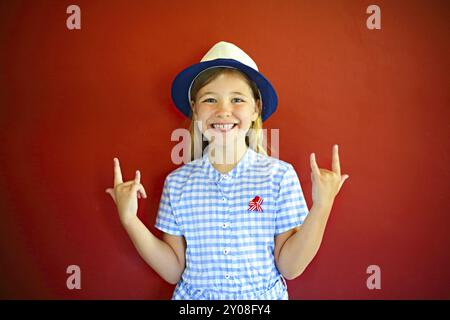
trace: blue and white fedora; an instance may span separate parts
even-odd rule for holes
[[[262,121],[264,121],[277,109],[278,98],[276,92],[271,84],[258,70],[256,63],[241,49],[232,43],[221,41],[213,46],[204,56],[199,63],[189,66],[178,74],[172,82],[171,95],[176,107],[187,117],[191,118],[190,96],[191,86],[199,74],[207,69],[218,67],[225,67],[237,69],[247,75],[249,79],[255,82],[259,90],[262,103]]]

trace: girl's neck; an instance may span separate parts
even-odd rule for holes
[[[242,158],[246,152],[248,148],[244,140],[243,142],[237,145],[218,147],[220,146],[215,146],[208,148],[208,156],[213,166],[216,170],[223,174],[227,173],[233,169]]]

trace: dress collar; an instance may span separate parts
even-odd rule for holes
[[[204,170],[205,168],[206,173],[212,180],[217,182],[222,180],[235,179],[241,177],[256,157],[256,152],[248,146],[246,151],[238,163],[228,173],[224,174],[220,173],[217,169],[216,170],[210,161],[208,155],[206,151],[202,158],[202,163]]]

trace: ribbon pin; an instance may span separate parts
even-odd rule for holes
[[[249,211],[254,211],[263,212],[261,205],[263,203],[263,199],[258,196],[257,196],[249,202]]]

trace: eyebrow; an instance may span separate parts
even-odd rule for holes
[[[230,93],[232,94],[236,94],[240,95],[247,96],[247,95],[238,91],[234,91]],[[205,96],[203,95],[212,94],[217,94],[214,92],[206,92],[202,94],[201,97]]]

